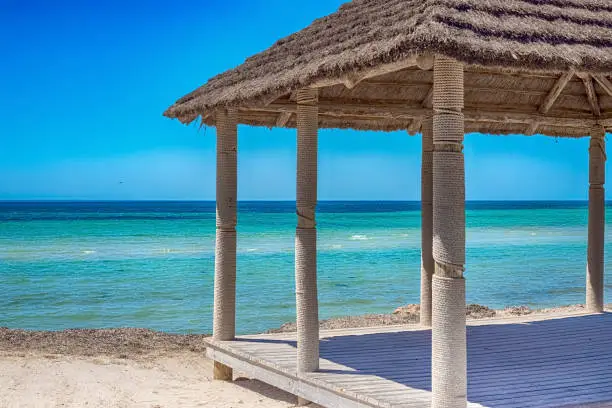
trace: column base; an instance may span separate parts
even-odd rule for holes
[[[586,309],[588,313],[593,314],[601,314],[605,311],[603,306],[597,305],[588,305],[588,303]]]
[[[433,274],[428,273],[428,271],[422,266],[421,273],[421,287],[420,310],[420,318],[419,322],[421,327],[426,328],[432,328],[432,282]]]
[[[215,361],[213,367],[213,379],[221,381],[229,381],[229,382],[233,381],[233,370],[232,368],[221,363]]]
[[[450,278],[434,275],[433,282],[433,318],[432,341],[432,408],[465,408],[467,404],[467,354],[466,331],[465,296],[465,280],[461,278]]]

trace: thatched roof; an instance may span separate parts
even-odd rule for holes
[[[427,86],[431,81],[429,72],[415,69],[414,56],[443,54],[466,63],[466,105],[470,105],[470,74],[474,90],[482,91],[472,102],[503,107],[506,102],[516,108],[530,106],[536,114],[561,75],[571,69],[585,74],[601,74],[604,81],[612,73],[612,0],[355,0],[344,5],[335,13],[315,21],[311,26],[278,42],[269,49],[248,59],[241,66],[213,78],[208,83],[179,100],[164,113],[187,124],[200,116],[205,124],[215,124],[211,115],[219,106],[244,107],[242,123],[266,126],[293,126],[290,108],[276,106],[279,99],[291,103],[291,93],[300,88],[314,86],[321,88],[323,99],[336,98],[336,102],[376,100],[418,102],[426,108]],[[565,110],[574,110],[564,117],[589,119],[612,111],[612,102],[605,82],[590,79],[601,109],[595,113],[589,91],[582,78],[571,77],[555,99],[567,99]],[[420,115],[407,114],[370,119],[359,110],[322,118],[321,127],[393,130],[417,127],[413,120]],[[489,125],[468,127],[472,130],[510,133],[524,129],[524,125],[505,128],[493,127]],[[580,136],[584,130],[566,131],[544,126],[553,135]],[[374,78],[388,85],[384,90],[366,85]],[[364,74],[377,67],[389,67],[376,75]],[[399,83],[395,90],[389,90],[391,83]],[[358,78],[357,82],[350,84],[350,77]],[[523,94],[511,93],[525,89]]]

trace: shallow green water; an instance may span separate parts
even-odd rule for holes
[[[215,223],[214,203],[131,203],[0,203],[0,326],[47,330],[81,327],[115,327],[134,326],[174,332],[211,332]],[[492,203],[468,203],[468,253],[467,266],[468,302],[498,307],[520,304],[541,307],[584,302],[587,203]],[[389,312],[399,305],[418,302],[420,267],[420,215],[418,203],[362,202],[320,203],[318,216],[319,230],[319,293],[321,318],[352,314]],[[241,203],[239,214],[238,297],[237,326],[240,333],[266,330],[295,318],[293,239],[295,224],[294,203]],[[612,279],[607,279],[607,290],[612,286]]]

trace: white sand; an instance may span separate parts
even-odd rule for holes
[[[256,381],[239,379],[234,383],[211,381],[211,362],[198,353],[183,353],[176,356],[168,356],[148,361],[139,361],[102,357],[97,358],[33,354],[11,355],[0,355],[0,408],[25,407],[102,407],[106,408],[129,407],[165,408],[172,407],[249,408],[253,407],[282,408],[295,406],[295,397]]]

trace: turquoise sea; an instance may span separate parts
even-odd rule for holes
[[[0,206],[0,326],[41,330],[56,330],[68,328],[141,327],[180,333],[207,333],[211,331],[214,258],[215,206],[213,202],[3,202]],[[468,256],[467,263],[468,301],[497,308],[522,304],[538,307],[583,303],[584,294],[587,224],[587,204],[582,202],[471,202],[467,204]],[[420,267],[420,204],[416,202],[321,202],[318,208],[320,317],[326,317],[389,312],[401,304],[418,303]],[[239,206],[238,291],[237,329],[241,333],[264,331],[295,319],[293,242],[295,223],[294,202],[242,202]],[[612,289],[612,277],[608,274],[606,290]],[[612,240],[607,232],[608,254]]]

